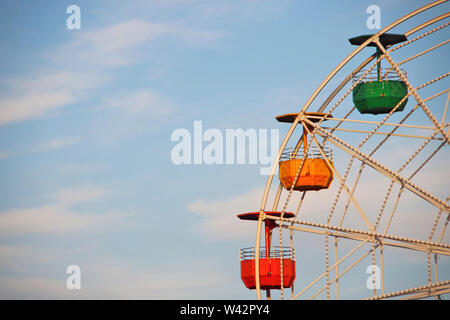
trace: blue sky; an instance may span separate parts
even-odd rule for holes
[[[257,210],[266,177],[259,174],[259,165],[173,165],[170,156],[174,143],[169,139],[176,128],[192,130],[194,120],[202,120],[205,128],[280,128],[281,137],[288,129],[274,122],[274,116],[299,110],[317,86],[335,66],[354,49],[346,39],[371,32],[366,26],[366,8],[373,3],[381,7],[382,27],[423,4],[423,1],[330,1],[256,0],[207,1],[203,0],[65,1],[19,1],[0,2],[0,49],[2,56],[0,63],[0,222],[0,298],[254,298],[254,293],[246,290],[240,280],[238,250],[254,243],[255,226],[235,219],[237,212]],[[306,266],[299,262],[298,279],[313,277],[314,269],[323,270],[323,244],[320,250],[310,252],[313,264]],[[82,291],[70,291],[65,288],[66,266],[78,264],[82,271]],[[81,30],[66,29],[67,8],[71,3],[81,7]],[[365,268],[351,282],[348,298],[365,294]],[[423,272],[424,261],[419,259],[412,264],[411,274]],[[415,75],[426,78],[428,68],[418,66]],[[416,285],[407,278],[404,287]],[[301,260],[301,246],[296,257]],[[435,11],[448,9],[448,4]],[[429,61],[436,67],[439,61]]]

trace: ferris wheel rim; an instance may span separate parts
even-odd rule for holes
[[[259,253],[262,224],[262,222],[265,217],[264,211],[267,203],[268,193],[272,184],[273,178],[276,170],[276,166],[281,156],[282,151],[284,150],[296,127],[300,121],[300,115],[304,113],[311,105],[321,91],[338,72],[364,48],[370,43],[375,40],[377,40],[380,35],[385,33],[398,25],[422,12],[448,1],[449,0],[438,0],[415,10],[392,23],[369,38],[351,53],[339,64],[335,68],[316,89],[303,107],[299,114],[292,123],[280,147],[277,158],[273,165],[267,181],[260,207],[257,229],[256,242],[255,248],[256,252],[255,263],[255,274],[259,275]],[[448,13],[434,18],[418,26],[417,26],[405,33],[409,35],[431,24],[443,19],[447,18],[450,14]],[[355,70],[360,70],[374,59],[376,55],[373,55],[368,57],[362,64],[355,68]],[[257,300],[261,299],[260,278],[256,276],[256,286]],[[342,88],[351,78],[347,79],[344,79],[345,83],[340,89],[339,86],[335,89],[337,94]],[[327,104],[322,105],[317,112],[323,112]],[[277,192],[277,197],[281,193],[280,185]],[[324,102],[331,102],[328,99]]]

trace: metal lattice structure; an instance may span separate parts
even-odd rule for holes
[[[411,299],[442,296],[450,291],[450,280],[438,279],[438,258],[447,259],[450,255],[450,245],[445,235],[450,217],[448,181],[443,181],[445,188],[436,190],[419,178],[434,168],[432,162],[438,157],[446,156],[448,168],[449,124],[446,119],[450,95],[448,87],[448,63],[434,68],[428,67],[426,76],[415,74],[413,66],[429,55],[442,55],[448,59],[448,40],[433,43],[436,34],[447,36],[450,13],[443,10],[446,1],[440,0],[424,6],[404,16],[365,40],[336,67],[317,88],[298,114],[292,116],[292,124],[283,140],[265,188],[259,212],[255,249],[251,251],[256,275],[260,274],[261,244],[261,231],[264,220],[275,224],[279,232],[279,249],[289,239],[291,251],[295,245],[294,238],[297,234],[312,234],[324,250],[323,272],[317,272],[317,277],[303,281],[299,288],[292,286],[290,298],[334,298],[339,299],[344,292],[342,283],[362,261],[380,267],[381,277],[380,289],[368,290],[362,298],[381,299],[396,297]],[[323,159],[333,173],[333,188],[328,191],[295,191],[294,187],[304,164],[302,159],[292,186],[287,189],[280,183],[277,189],[275,180],[278,162],[290,154],[294,159],[303,143],[303,155],[312,154]],[[378,77],[402,81],[407,86],[407,95],[388,112],[374,117],[358,114],[350,95],[357,85],[365,81],[374,81],[374,71],[382,62],[386,65]],[[421,285],[386,290],[385,276],[387,272],[385,257],[389,248],[420,254],[427,271],[423,274]],[[417,236],[402,235],[390,230],[399,223],[408,232],[408,223],[400,223],[397,216],[406,214],[402,208],[402,202],[411,200],[424,210],[423,215],[428,224],[417,224],[413,227],[419,231]],[[312,219],[303,211],[310,198],[310,193],[324,193],[320,204],[328,207],[328,212],[322,212]],[[393,31],[402,33],[408,40],[396,45],[382,45],[380,36]],[[385,188],[362,189],[368,172],[381,179]],[[369,192],[382,201],[366,207],[360,195]],[[363,57],[369,44],[377,48],[378,53]],[[297,248],[297,262],[301,260],[305,245],[300,244]],[[303,127],[306,135],[297,140],[295,133],[298,127]],[[260,279],[256,276],[256,296],[261,299]],[[281,280],[280,287],[281,298],[285,299],[285,289]],[[395,111],[408,99],[408,103],[402,112]],[[352,63],[357,65],[352,71],[342,74]],[[278,216],[266,214],[267,210],[282,212]],[[318,95],[324,91],[327,95],[319,102]],[[290,207],[294,217],[284,216]],[[397,154],[391,151],[399,147],[403,150]],[[279,263],[281,275],[283,279],[283,263]],[[446,179],[444,166],[440,179]],[[398,164],[393,161],[394,156],[400,160]],[[277,255],[281,262],[284,255]],[[334,160],[330,150],[330,146],[334,152]],[[372,276],[375,282],[375,267]],[[310,136],[307,144],[305,136]],[[270,289],[266,295],[270,299]],[[298,278],[303,276],[297,271]]]

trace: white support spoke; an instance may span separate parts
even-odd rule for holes
[[[400,299],[401,300],[416,300],[431,297],[435,297],[446,294],[450,293],[450,288],[445,288],[443,289],[431,289],[427,290],[424,292],[408,296]]]
[[[408,58],[401,61],[397,64],[398,66],[406,63],[414,59],[423,55],[436,49],[450,42],[450,39],[447,40],[442,42],[426,50],[420,52]]]
[[[413,135],[403,134],[397,134],[386,132],[375,132],[372,134],[378,135],[402,137],[403,138],[424,139],[428,139],[428,137],[426,136]],[[346,132],[357,133],[371,133],[371,131],[365,130],[347,129],[343,128],[339,128],[321,127],[324,129],[330,130],[332,129],[336,131]],[[445,139],[441,137],[440,137],[433,137],[432,140],[439,140],[441,141]],[[448,126],[448,125],[449,124],[445,125]]]
[[[380,122],[355,119],[349,119],[341,118],[329,117],[328,116],[327,121],[335,121],[350,122],[354,123],[371,124],[376,124],[376,125]],[[386,122],[382,124],[385,126],[405,127],[408,128],[420,129],[435,130],[435,128],[430,126],[411,125],[396,123],[390,123]],[[320,119],[324,117],[316,116],[308,116],[308,118],[313,119]],[[445,92],[449,91],[448,88]]]
[[[434,246],[426,245],[426,244],[404,241],[390,241],[380,237],[379,236],[376,240],[380,245],[405,249],[427,253],[430,252],[434,254],[438,254],[448,256],[450,256],[450,249]],[[325,235],[327,234],[331,237],[342,239],[358,241],[363,241],[370,240],[371,236],[364,235],[358,232],[335,232],[308,228],[295,226],[283,225],[282,228],[290,230],[298,231],[321,235]],[[410,240],[419,241],[416,239],[408,239]]]
[[[420,292],[426,291],[432,289],[438,290],[445,289],[449,289],[450,287],[450,280],[446,281],[444,281],[430,285],[426,285],[399,291],[394,292],[383,295],[378,296],[369,298],[366,300],[376,300],[390,298]]]
[[[431,121],[439,131],[448,143],[450,139],[449,135],[445,131],[441,123],[439,123],[425,103],[418,94],[415,88],[411,84],[404,74],[400,70],[396,63],[394,61],[381,43],[380,43],[378,38],[374,40],[378,47],[383,53],[387,61],[388,61],[402,81],[406,84],[410,93],[415,99],[422,108]]]
[[[350,270],[355,266],[365,259],[378,245],[376,245],[373,247],[367,252],[354,262],[341,273],[337,276],[331,281],[329,282],[333,283],[337,281]],[[308,299],[313,299],[319,295],[326,287],[324,286],[312,296]]]
[[[448,106],[450,98],[450,91],[447,96],[447,98],[443,114],[441,122],[442,125],[444,125],[445,121],[448,108]]]
[[[417,186],[407,179],[394,172],[359,150],[351,146],[347,143],[307,119],[303,120],[316,128],[319,135],[328,137],[330,142],[344,151],[357,158],[381,173],[390,179],[395,181],[406,188],[432,204],[446,212],[448,215],[450,212],[450,206],[440,199],[434,196],[430,193]]]
[[[313,136],[309,130],[308,130],[307,126],[304,126],[310,135],[322,155],[323,158],[326,162],[329,169],[333,171],[333,172],[340,181],[352,202],[362,218],[369,230],[373,230],[373,226],[368,219],[366,214],[357,201],[341,176],[337,170],[331,163],[331,159],[329,159],[327,155],[323,152],[323,150],[314,135]],[[303,119],[307,119],[304,116]]]
[[[361,242],[331,267],[330,266],[330,271],[331,271],[344,261],[353,254],[366,243],[369,239],[370,238],[365,238],[367,239]],[[293,299],[297,299],[302,295],[309,289],[326,275],[325,271],[309,284],[301,291],[294,296]]]
[[[411,244],[415,245],[417,249],[417,247],[421,247],[425,250],[428,250],[430,248],[433,250],[440,250],[440,254],[444,252],[448,255],[450,254],[450,245],[441,243],[411,238],[397,236],[362,230],[342,227],[327,224],[323,224],[302,220],[297,220],[282,218],[281,221],[313,227],[324,229],[328,229],[341,232],[346,233],[353,235],[361,235],[375,239],[386,239],[399,242]],[[278,221],[281,219],[277,217],[266,216],[267,219]],[[287,229],[292,228],[296,229],[292,226],[283,225],[282,227]],[[331,235],[334,236],[342,236],[338,232]],[[317,231],[316,234],[322,234],[321,231]],[[354,238],[357,240],[361,240],[361,238]]]

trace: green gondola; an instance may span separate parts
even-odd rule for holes
[[[362,114],[384,114],[388,113],[398,105],[394,112],[399,112],[403,110],[407,103],[408,99],[404,97],[408,94],[407,85],[398,76],[393,69],[386,70],[382,75],[381,62],[377,63],[376,76],[369,74],[356,85],[353,90],[353,101],[358,111]],[[407,40],[404,35],[388,34],[384,34],[379,37],[380,42],[383,46],[392,45]],[[350,43],[356,45],[360,45],[372,36],[370,35],[364,35],[355,38],[349,39]],[[354,82],[359,80],[364,71],[362,71],[354,76]],[[380,49],[377,47],[377,60],[381,54]],[[367,46],[376,46],[373,42]]]

